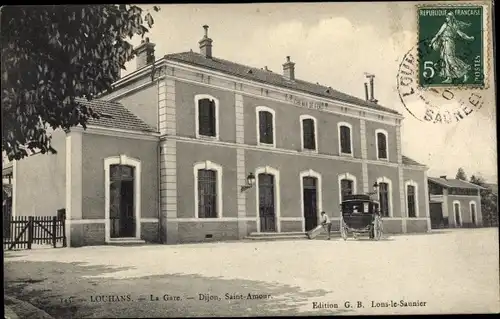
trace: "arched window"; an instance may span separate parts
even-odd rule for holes
[[[376,139],[377,155],[377,159],[389,160],[388,149],[388,132],[382,129],[377,129],[375,133]]]
[[[270,146],[275,147],[275,112],[274,110],[264,106],[257,106],[256,109],[257,136],[257,144],[259,145]]]
[[[469,204],[470,207],[471,221],[473,225],[473,226],[477,226],[477,219],[476,202],[474,201],[470,201]]]
[[[418,193],[418,185],[415,181],[411,180],[405,182],[406,196],[406,200],[408,217],[418,217],[419,215]]]
[[[317,151],[317,134],[316,119],[309,115],[300,115],[301,130],[301,134],[302,150]]]
[[[386,177],[381,177],[377,179],[378,187],[378,195],[380,206],[381,216],[386,217],[393,217],[392,196],[392,181]]]
[[[344,197],[344,196],[349,195],[356,194],[357,184],[357,180],[355,176],[349,173],[346,173],[338,175],[339,198],[339,203],[341,203]]]
[[[456,200],[454,201],[453,202],[453,209],[454,213],[455,227],[461,227],[462,225],[461,206],[460,202]]]
[[[219,138],[219,122],[218,118],[219,112],[219,101],[212,96],[203,94],[195,95],[196,117],[196,137],[209,137],[217,139]]]
[[[340,155],[353,155],[352,130],[352,125],[348,123],[344,122],[339,122],[338,125],[339,147],[339,151]]]
[[[194,187],[195,195],[195,218],[217,218],[222,217],[222,167],[219,165],[209,161],[196,163],[194,166],[194,179],[195,183]]]

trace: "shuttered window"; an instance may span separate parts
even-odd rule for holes
[[[377,144],[378,150],[378,158],[381,159],[387,159],[387,139],[385,134],[381,133],[377,133],[377,137],[378,145]]]
[[[274,144],[273,129],[274,131],[273,122],[273,114],[267,111],[259,111],[259,142],[261,143],[270,144]]]
[[[340,129],[341,149],[341,153],[347,154],[351,154],[352,153],[351,146],[351,131],[349,127],[347,126],[341,126]]]
[[[408,185],[407,188],[407,195],[408,213],[408,217],[416,217],[416,200],[415,195],[416,197],[415,191],[415,187],[411,185]]]
[[[216,108],[215,101],[206,98],[198,100],[198,113],[199,135],[215,137],[216,135]]]
[[[304,119],[303,121],[302,119],[303,131],[303,141],[304,149],[313,150],[317,149],[316,148],[315,125],[315,123],[313,119]]]

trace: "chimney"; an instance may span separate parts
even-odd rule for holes
[[[212,56],[212,39],[208,38],[208,30],[209,26],[208,25],[204,25],[203,27],[205,31],[204,37],[199,41],[200,49],[200,54],[206,57],[207,58],[211,58]]]
[[[367,101],[369,100],[368,85],[367,83],[364,83],[365,91],[365,100]]]
[[[135,48],[137,69],[140,69],[150,64],[154,63],[155,59],[154,50],[155,44],[150,42],[149,38],[144,39],[146,40],[142,40],[140,45]]]
[[[283,75],[286,79],[291,80],[293,81],[295,78],[294,70],[295,72],[294,65],[296,64],[290,61],[290,56],[287,56],[286,58],[287,62],[283,64]]]
[[[374,94],[374,81],[375,75],[371,74],[369,74],[365,73],[365,76],[369,79],[370,85],[370,96],[368,100],[373,103],[377,103],[379,101],[375,99]],[[365,93],[366,91],[366,82],[365,84]],[[366,94],[367,96],[369,95],[367,94]]]
[[[447,176],[445,175],[440,176],[441,179],[443,179],[447,180]]]

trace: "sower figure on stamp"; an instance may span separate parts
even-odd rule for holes
[[[440,29],[431,41],[430,45],[433,49],[441,51],[440,52],[442,67],[440,72],[440,76],[444,77],[443,83],[451,83],[452,79],[463,78],[463,82],[467,82],[467,74],[472,67],[457,57],[456,50],[455,39],[459,37],[465,40],[471,41],[474,40],[474,36],[469,36],[460,30],[464,28],[470,26],[470,24],[462,21],[457,20],[452,12],[449,12],[446,16],[446,22],[444,22]]]
[[[330,240],[331,224],[331,222],[327,214],[323,211],[321,213],[321,223],[322,225],[327,231],[328,238],[326,239]]]

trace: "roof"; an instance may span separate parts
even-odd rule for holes
[[[343,198],[342,202],[349,201],[371,201],[371,196],[367,194],[354,194],[350,195],[345,195]]]
[[[405,165],[412,165],[421,166],[425,166],[425,165],[418,162],[408,157],[403,155],[402,158],[402,163]]]
[[[89,101],[85,99],[76,99],[79,103],[91,108],[101,116],[97,119],[91,117],[86,124],[103,127],[127,130],[150,132],[156,132],[156,130],[147,124],[121,104],[117,102],[100,100],[96,99]]]
[[[477,189],[484,189],[484,187],[465,181],[458,179],[446,179],[442,178],[428,177],[428,180],[447,188],[456,188]]]
[[[222,72],[227,74],[281,87],[307,93],[321,97],[345,102],[355,104],[359,106],[399,115],[402,115],[394,110],[369,101],[352,96],[322,85],[312,83],[297,79],[292,81],[285,78],[279,73],[275,73],[271,71],[239,64],[229,61],[213,57],[209,59],[198,53],[190,51],[165,55],[165,59],[172,60],[206,68]]]

